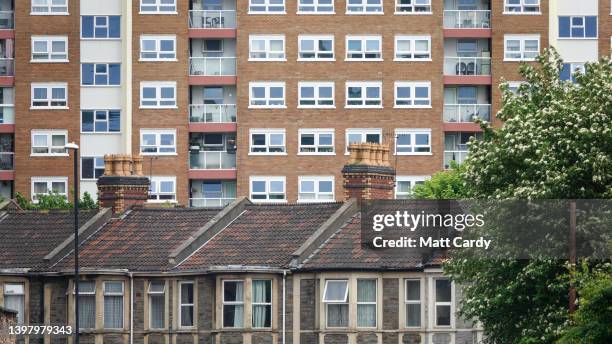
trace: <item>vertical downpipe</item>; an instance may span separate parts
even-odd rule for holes
[[[283,291],[282,318],[282,343],[285,344],[286,342],[286,270],[284,270],[283,273]]]
[[[134,323],[134,292],[133,273],[129,271],[130,285],[130,344],[133,344],[133,340],[134,328],[133,329]]]

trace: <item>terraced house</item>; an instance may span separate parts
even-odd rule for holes
[[[388,255],[362,244],[359,202],[374,198],[392,198],[395,173],[382,156],[367,163],[346,165],[343,172],[348,200],[342,203],[292,204],[258,204],[241,197],[222,209],[154,208],[141,206],[147,198],[147,188],[138,187],[143,175],[115,176],[122,163],[110,163],[111,175],[100,177],[101,195],[110,207],[87,212],[81,218],[79,240],[81,276],[78,296],[74,291],[74,239],[72,235],[73,213],[60,211],[42,212],[24,211],[7,206],[0,213],[0,306],[18,311],[18,322],[22,324],[74,324],[77,316],[81,329],[80,341],[84,343],[177,343],[181,344],[228,343],[319,343],[323,344],[476,343],[482,339],[482,330],[457,316],[456,309],[461,297],[461,288],[444,276],[441,265],[447,255],[441,250],[410,250]],[[127,193],[117,192],[114,198],[103,188],[112,186],[117,190],[141,190],[141,202],[128,209],[122,208]],[[19,337],[21,343],[73,343],[72,337],[46,336],[42,338]],[[408,209],[414,201],[401,200],[393,205]],[[78,315],[74,310],[75,296],[79,301]]]
[[[72,140],[80,145],[80,190],[96,194],[96,179],[104,173],[103,156],[107,154],[141,154],[145,159],[144,172],[152,181],[148,202],[171,202],[194,207],[214,207],[228,204],[238,197],[248,197],[254,202],[313,202],[341,200],[340,169],[347,160],[346,146],[352,142],[389,142],[393,147],[392,163],[398,172],[395,197],[405,199],[413,185],[465,158],[468,138],[479,135],[480,128],[472,122],[474,117],[493,122],[502,100],[498,86],[505,79],[513,88],[521,82],[517,70],[520,62],[533,60],[547,45],[556,47],[567,62],[561,74],[568,79],[587,62],[609,54],[612,31],[610,1],[604,0],[100,0],[0,0],[0,194],[6,199],[19,192],[35,200],[38,193],[70,193],[72,160],[63,146]]]

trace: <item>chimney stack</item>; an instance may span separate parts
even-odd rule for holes
[[[358,202],[366,200],[389,199],[394,199],[395,178],[396,172],[394,168],[390,166],[389,157],[390,149],[388,144],[361,143],[349,144],[350,160],[344,167],[342,171],[344,182],[344,199],[356,198]]]
[[[143,176],[143,158],[139,156],[123,155],[105,155],[105,170],[104,175],[99,178],[97,183],[98,187],[98,202],[101,207],[112,208],[113,213],[117,214],[122,213],[134,206],[143,205],[148,199],[149,186],[150,182],[148,178]]]

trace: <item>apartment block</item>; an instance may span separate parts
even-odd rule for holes
[[[294,0],[38,0],[22,1],[0,0],[0,195],[7,198],[18,192],[36,201],[37,195],[50,192],[70,195],[73,161],[63,145],[73,141],[79,144],[80,190],[95,195],[97,178],[104,173],[104,154],[132,154],[144,157],[144,173],[151,179],[150,202],[170,202],[193,207],[220,207],[243,195],[255,202],[324,202],[343,199],[340,171],[347,160],[347,144],[357,142],[384,142],[392,144],[391,162],[397,171],[396,198],[409,197],[412,186],[466,158],[469,138],[480,136],[480,128],[472,121],[476,117],[500,125],[494,117],[501,105],[500,82],[520,86],[519,63],[532,61],[546,46],[556,46],[566,63],[560,75],[568,80],[587,63],[610,53],[612,34],[610,0]]]

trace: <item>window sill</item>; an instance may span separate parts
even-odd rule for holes
[[[249,58],[248,61],[249,62],[285,62],[288,60],[286,59],[253,59]]]
[[[297,106],[297,109],[336,109],[336,106]]]
[[[318,199],[302,200],[298,199],[297,202],[298,203],[302,204],[317,203],[326,203],[335,202],[335,194],[333,199]]]
[[[345,109],[382,109],[385,108],[381,105],[382,106],[351,106],[347,105],[346,104]]]
[[[286,15],[287,13],[286,11],[280,12],[254,12],[248,11],[247,14],[250,15]]]
[[[409,16],[412,15],[431,15],[434,13],[430,11],[428,12],[411,12],[395,11],[394,14],[395,15]]]
[[[432,106],[394,106],[394,109],[432,109]]]
[[[392,155],[399,156],[431,156],[434,154],[430,153],[395,153]]]
[[[36,154],[32,153],[31,152],[30,157],[68,157],[69,155],[68,153],[64,154]]]
[[[162,156],[160,157],[166,156],[170,157],[174,156],[178,156],[178,153],[145,153],[141,152],[140,155],[145,156]]]
[[[178,106],[140,106],[139,109],[178,109]]]
[[[178,13],[177,11],[159,12],[145,12],[139,11],[139,14],[142,15],[178,15]]]
[[[48,12],[30,12],[30,15],[33,16],[67,16],[70,14],[67,12],[52,12],[54,13]]]
[[[92,132],[80,131],[80,134],[85,135],[120,135],[123,133],[121,132]]]
[[[533,59],[508,59],[504,58],[503,61],[504,62],[534,62],[537,60]]]
[[[35,107],[31,106],[30,109],[31,110],[69,110],[69,107],[65,106],[66,107]]]
[[[380,11],[382,12],[351,12],[347,11],[346,13],[345,11],[345,15],[359,16],[365,16],[374,15],[379,16],[384,15],[384,12]]]
[[[247,108],[251,109],[287,109],[287,106],[252,106],[252,105]]]
[[[505,11],[501,14],[506,15],[516,15],[514,16],[523,15],[527,15],[531,16],[542,15],[542,13],[540,12],[509,12]]]
[[[80,40],[85,41],[115,41],[119,42],[123,39],[119,38],[99,38],[91,37],[83,38],[85,37],[80,37]]]
[[[400,59],[396,58],[392,60],[395,62],[432,62],[432,60],[431,58],[427,59]]]
[[[69,60],[30,60],[30,63],[40,64],[47,63],[69,63]]]
[[[259,153],[249,152],[248,156],[287,156],[287,153]]]
[[[556,39],[560,40],[565,41],[563,40],[572,41],[587,41],[591,40],[592,41],[596,41],[600,39],[597,37],[559,37]]]
[[[381,62],[385,60],[383,58],[369,59],[351,59],[345,58],[344,62]]]
[[[336,60],[335,58],[331,59],[316,59],[318,58],[308,59],[299,58],[295,61],[300,62],[335,62]]]
[[[295,13],[298,15],[334,15],[336,14],[335,10],[334,12],[301,12],[299,11]]]
[[[137,61],[142,62],[178,62],[178,59],[174,58],[175,59],[141,59],[141,58]]]
[[[325,153],[310,153],[300,152],[296,154],[299,156],[333,156],[337,154],[335,152]]]
[[[253,203],[268,203],[272,204],[277,203],[287,203],[289,202],[285,199],[286,200],[257,200],[250,198],[250,201]],[[238,329],[232,328],[224,328],[222,329],[226,331],[229,330],[243,330],[242,328]]]

